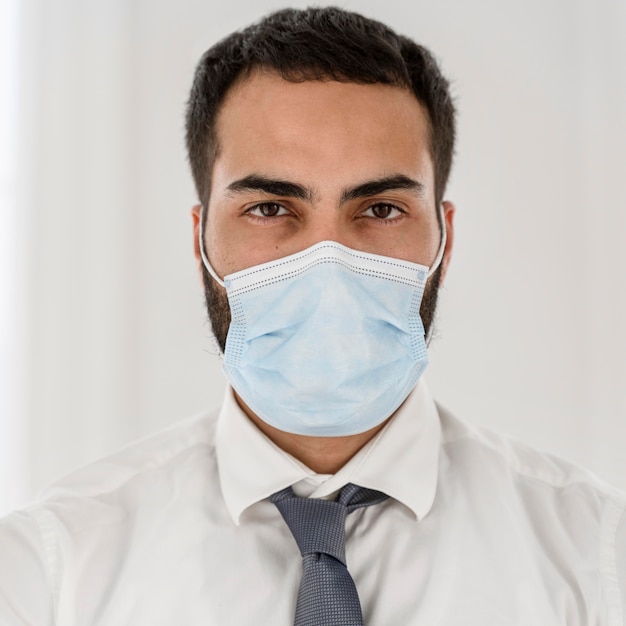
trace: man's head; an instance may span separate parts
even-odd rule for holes
[[[356,249],[431,265],[439,243],[438,212],[450,170],[454,143],[454,109],[446,81],[429,51],[376,22],[335,8],[279,11],[241,32],[234,33],[206,52],[198,65],[187,109],[187,147],[197,190],[205,209],[194,208],[195,227],[205,219],[207,253],[220,276],[297,252],[323,239],[332,239]],[[225,291],[203,270],[204,281],[212,327],[223,351],[230,318]],[[441,271],[430,278],[420,309],[427,333],[434,314]],[[444,207],[450,231],[453,211],[451,205]]]
[[[220,149],[219,138],[216,134],[216,119],[226,96],[233,85],[256,70],[276,73],[288,81],[331,80],[361,84],[383,84],[409,89],[426,110],[429,124],[429,144],[435,172],[435,203],[441,203],[452,164],[455,136],[455,111],[447,82],[430,52],[406,37],[398,35],[382,23],[333,7],[301,9],[287,9],[271,14],[256,24],[230,35],[209,49],[202,57],[197,66],[186,113],[186,143],[193,176],[200,201],[207,207],[210,194],[213,163]]]

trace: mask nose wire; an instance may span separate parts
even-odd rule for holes
[[[209,261],[205,251],[204,236],[204,225],[206,217],[206,211],[204,205],[201,205],[200,213],[199,234],[199,247],[202,260],[205,268],[217,283],[223,287],[225,286],[224,281],[219,277]]]
[[[217,283],[223,287],[226,286],[224,282],[217,274],[206,255],[204,241],[204,226],[206,215],[205,207],[201,205],[199,224],[199,247],[202,260],[205,268]],[[430,267],[427,273],[427,278],[433,275],[439,266],[442,260],[447,240],[447,231],[442,203],[439,208],[439,212],[441,229],[441,238],[439,248],[437,254],[433,263]]]

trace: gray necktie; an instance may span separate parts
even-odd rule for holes
[[[358,508],[383,502],[388,496],[380,492],[360,487],[349,483],[341,491],[336,501],[297,497],[289,487],[271,496],[270,500],[276,505],[290,529],[302,554],[303,573],[297,600],[294,626],[363,626],[363,619],[357,591],[354,582],[347,569],[345,551],[345,521],[347,514]]]

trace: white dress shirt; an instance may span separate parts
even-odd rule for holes
[[[48,490],[37,503],[0,521],[0,626],[68,626],[292,626],[302,561],[292,534],[268,496],[290,484],[302,496],[329,497],[348,482],[383,491],[391,497],[385,503],[351,512],[346,522],[347,564],[359,592],[366,626],[566,626],[624,626],[626,622],[626,496],[574,466],[484,430],[467,425],[435,405],[422,381],[387,426],[335,475],[318,475],[275,446],[244,416],[228,390],[221,410],[186,421],[75,472]]]

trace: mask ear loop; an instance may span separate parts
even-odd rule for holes
[[[209,261],[205,251],[204,238],[204,225],[206,217],[206,211],[204,205],[201,205],[200,213],[199,236],[199,247],[202,260],[205,268],[217,283],[223,287],[225,286],[224,281],[219,277]]]
[[[433,263],[429,269],[426,277],[428,278],[433,275],[438,268],[441,263],[444,254],[447,241],[447,231],[445,221],[444,213],[443,204],[440,204],[439,208],[439,212],[441,231],[441,238],[439,248],[437,254]]]
[[[441,204],[439,208],[439,213],[441,229],[441,239],[438,251],[434,261],[427,273],[427,279],[434,274],[440,265],[444,255],[447,238],[447,232],[444,215],[443,204]],[[425,337],[427,349],[429,348],[433,335],[435,323],[433,318],[429,331],[428,336]]]

